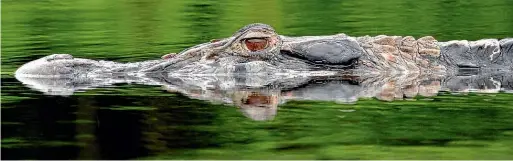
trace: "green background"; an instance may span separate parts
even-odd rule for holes
[[[76,57],[126,62],[157,59],[164,54],[180,51],[190,46],[217,38],[227,37],[244,25],[257,22],[270,24],[282,35],[295,36],[345,33],[352,36],[372,35],[433,36],[440,41],[463,39],[504,38],[513,36],[513,0],[443,0],[429,1],[407,0],[367,0],[351,1],[327,0],[319,1],[305,0],[213,1],[139,0],[2,0],[1,48],[2,88],[2,159],[369,159],[513,159],[513,96],[507,93],[491,94],[459,94],[441,93],[433,98],[384,102],[373,99],[366,99],[348,105],[331,102],[306,101],[290,102],[280,106],[276,117],[273,121],[260,122],[247,119],[234,106],[213,104],[205,101],[190,99],[178,93],[170,93],[158,87],[122,84],[115,88],[104,88],[78,92],[69,97],[47,96],[29,89],[13,78],[12,72],[24,63],[52,53],[69,53]]]

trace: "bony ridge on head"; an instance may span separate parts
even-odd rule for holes
[[[251,58],[264,59],[275,54],[279,53],[281,47],[282,41],[279,35],[275,32],[273,28],[266,24],[256,23],[247,25],[240,29],[231,37],[223,39],[216,39],[215,41],[211,41],[207,43],[198,45],[185,50],[178,55],[202,55],[201,60],[210,60],[215,59],[222,55],[222,53],[233,56],[239,56]]]
[[[251,24],[245,26],[239,30],[232,36],[233,38],[230,44],[231,48],[226,48],[235,55],[254,58],[266,58],[275,54],[279,53],[281,46],[282,42],[281,38],[275,31],[272,27],[266,24],[257,23]]]

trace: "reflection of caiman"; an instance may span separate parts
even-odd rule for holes
[[[121,63],[74,58],[70,55],[62,54],[52,55],[27,63],[16,71],[16,78],[30,87],[54,95],[71,95],[74,91],[120,83],[134,83],[164,86],[166,90],[179,92],[193,98],[231,104],[240,107],[247,116],[257,120],[271,119],[276,113],[277,105],[289,99],[332,101],[350,103],[362,98],[374,97],[383,100],[402,99],[418,95],[427,96],[434,96],[441,90],[464,92],[472,91],[483,92],[513,91],[513,39],[468,41],[454,41],[439,43],[429,36],[416,40],[411,37],[384,36],[352,38],[344,35],[324,36],[289,37],[277,35],[270,26],[262,24],[252,24],[241,29],[232,37],[195,46],[175,55],[167,55],[161,60],[155,60],[133,63]]]
[[[120,83],[135,82],[150,85],[160,85],[170,92],[178,92],[194,99],[198,99],[216,103],[235,105],[247,116],[255,120],[266,120],[271,119],[276,115],[279,104],[284,103],[288,100],[300,100],[333,101],[341,103],[353,103],[362,98],[375,98],[388,101],[395,100],[409,99],[418,95],[428,97],[435,96],[441,91],[495,93],[500,91],[513,92],[513,74],[509,72],[497,73],[480,73],[480,75],[466,75],[443,77],[436,77],[432,75],[401,75],[397,77],[377,77],[373,79],[359,80],[351,77],[327,76],[298,76],[276,75],[263,75],[241,76],[236,75],[222,76],[175,76],[149,77],[145,79],[127,76],[119,77],[69,79],[71,78],[40,78],[16,77],[29,87],[49,95],[71,95],[77,90],[82,90],[94,87],[105,86]]]
[[[509,38],[500,40],[492,39],[473,41],[460,41],[438,42],[433,37],[425,37],[415,40],[412,36],[402,37],[398,36],[350,37],[343,34],[328,36],[287,37],[278,35],[271,26],[263,24],[251,24],[239,30],[231,37],[198,45],[185,50],[169,59],[145,61],[134,63],[121,63],[75,58],[66,54],[55,54],[27,63],[16,71],[16,76],[28,77],[100,77],[114,74],[143,75],[165,74],[180,75],[217,74],[215,75],[236,74],[314,74],[329,75],[342,73],[362,76],[366,75],[404,73],[451,73],[461,67],[500,70],[513,70],[513,39]]]

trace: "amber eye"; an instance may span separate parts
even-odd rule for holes
[[[248,38],[250,39],[245,39],[243,42],[247,49],[253,52],[255,51],[259,51],[264,49],[267,48],[268,42],[266,38]]]

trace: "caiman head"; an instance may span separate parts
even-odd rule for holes
[[[356,40],[344,39],[340,39],[340,41],[329,41],[332,39],[315,39],[293,40],[290,38],[278,35],[271,26],[264,24],[257,23],[248,25],[240,29],[230,37],[201,44],[194,46],[183,51],[170,58],[165,62],[145,70],[148,71],[164,71],[173,74],[243,74],[254,73],[265,74],[288,73],[297,73],[327,71],[341,71],[353,67],[354,63],[363,51],[358,45]],[[304,45],[298,42],[304,42]],[[343,51],[339,51],[342,47]]]

